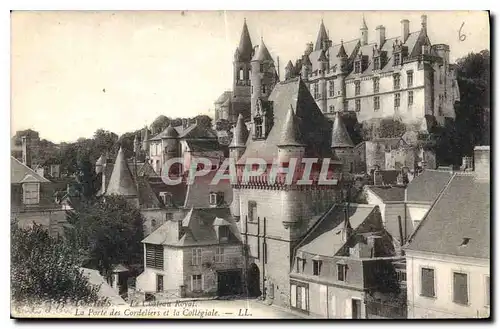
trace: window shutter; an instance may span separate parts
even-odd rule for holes
[[[292,307],[296,307],[296,303],[297,291],[296,292],[297,286],[292,284],[291,287],[290,298],[291,296],[291,305]]]

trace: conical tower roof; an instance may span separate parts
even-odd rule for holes
[[[343,44],[343,41],[341,41],[341,45],[338,52],[337,57],[344,58],[348,57]]]
[[[332,133],[332,137],[331,148],[348,148],[355,147],[351,139],[343,122],[340,112],[337,112],[335,118],[333,125]]]
[[[299,133],[294,112],[292,106],[290,106],[283,124],[279,142],[277,146],[302,146],[305,145],[301,142]]]
[[[137,191],[135,183],[126,161],[123,149],[120,147],[118,154],[116,158],[112,173],[110,179],[106,193],[106,195],[137,196]]]
[[[289,62],[287,64],[286,69],[293,70],[294,68],[294,66],[292,62],[291,61],[290,59]]]
[[[237,124],[234,131],[234,135],[230,145],[230,147],[244,147],[248,138],[249,133],[244,121],[242,114],[240,113],[238,117]]]
[[[273,59],[268,50],[263,40],[264,39],[261,39],[261,43],[256,52],[252,60],[253,61],[264,61],[268,60],[269,61],[273,61]]]
[[[317,50],[321,50],[323,47],[323,41],[328,40],[328,35],[322,19],[320,26],[320,28],[318,34],[317,39],[314,50],[317,51]]]
[[[362,20],[362,25],[361,30],[368,30],[368,29],[365,19],[364,14]]]
[[[245,19],[240,39],[239,45],[237,49],[237,56],[240,61],[250,61],[252,57],[253,48],[250,36],[246,22],[246,19]]]

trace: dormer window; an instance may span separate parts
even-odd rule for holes
[[[361,60],[359,60],[355,62],[355,73],[361,73]]]
[[[230,230],[229,226],[225,225],[219,227],[219,242],[226,242],[229,240]]]
[[[380,68],[380,57],[375,57],[374,60],[374,70],[379,70]]]
[[[224,193],[222,192],[210,192],[209,196],[209,200],[210,206],[214,207],[219,206],[224,202]]]
[[[254,118],[255,132],[255,138],[259,139],[264,137],[263,130],[263,123],[262,118]]]
[[[30,205],[39,204],[40,199],[40,195],[39,190],[40,184],[38,183],[23,183],[22,187],[23,189],[23,203],[26,205]]]
[[[171,207],[173,205],[172,198],[172,194],[168,192],[160,192],[160,197],[162,200],[162,201],[166,207]]]
[[[398,66],[401,65],[401,53],[398,53],[394,54],[394,66]]]

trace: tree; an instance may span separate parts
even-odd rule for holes
[[[11,249],[11,293],[14,301],[24,303],[54,301],[66,301],[84,303],[93,302],[99,299],[97,293],[100,288],[90,284],[81,272],[81,259],[73,249],[62,241],[50,237],[47,231],[40,226],[36,225],[28,229],[19,228],[14,222],[11,228],[12,232]]]
[[[108,278],[112,266],[118,264],[130,265],[142,263],[143,253],[141,242],[143,238],[143,225],[144,219],[140,211],[128,202],[123,196],[111,196],[102,199],[82,202],[73,212],[68,215],[68,222],[73,226],[67,229],[66,236],[76,250],[85,255],[87,267],[96,269]]]
[[[169,126],[171,120],[167,117],[163,115],[161,115],[155,119],[151,125],[151,130],[153,135],[155,135],[159,133]]]
[[[212,125],[212,118],[207,115],[198,115],[194,118],[196,122],[196,123],[201,126],[210,128]]]

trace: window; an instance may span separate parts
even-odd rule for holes
[[[374,70],[379,70],[380,68],[380,59],[379,57],[375,57],[374,60]]]
[[[435,290],[434,273],[434,269],[426,268],[422,268],[421,271],[421,295],[427,297],[435,297]]]
[[[486,292],[485,290],[486,296],[486,306],[490,306],[490,278],[488,275],[485,280],[486,281],[485,284]]]
[[[373,91],[374,93],[378,93],[379,91],[379,78],[374,78],[373,81]]]
[[[329,107],[329,111],[330,113],[334,113],[335,111],[335,106],[334,105],[330,105]]]
[[[395,108],[399,108],[400,106],[400,94],[398,93],[397,92],[394,96],[394,106]]]
[[[379,96],[375,96],[374,99],[374,110],[377,111],[380,109],[380,98]]]
[[[166,219],[167,221],[172,220],[173,220],[173,213],[166,213]]]
[[[239,80],[244,80],[244,72],[242,68],[240,68],[239,73]]]
[[[164,276],[162,275],[157,274],[156,279],[156,291],[158,292],[162,292],[163,290],[164,284]]]
[[[160,192],[160,194],[159,194],[165,206],[170,207],[168,206],[172,206],[172,194],[167,192]]]
[[[264,84],[263,83],[261,87],[262,93],[262,94],[266,94],[267,88],[266,90],[266,85]]]
[[[313,265],[313,275],[318,276],[319,276],[321,271],[322,261],[320,260],[314,260],[312,261]]]
[[[248,204],[248,217],[251,222],[253,222],[257,220],[257,206],[255,201],[249,201]]]
[[[413,71],[408,71],[407,74],[407,85],[408,87],[412,87],[413,85]]]
[[[360,81],[356,81],[354,82],[355,84],[355,95],[359,95],[360,93]]]
[[[261,63],[260,66],[260,72],[264,72],[264,64]]]
[[[334,97],[334,81],[330,81],[329,84],[329,95],[330,97]]]
[[[355,102],[355,109],[358,113],[361,109],[361,104],[360,99],[356,99]]]
[[[224,193],[222,192],[210,192],[209,197],[209,202],[211,206],[216,206],[221,205],[224,201]]]
[[[355,73],[361,73],[361,61],[356,61],[355,64]]]
[[[192,265],[201,265],[202,255],[202,249],[200,248],[193,248],[192,253]]]
[[[295,284],[290,284],[291,307],[307,311],[308,309],[307,301],[308,299],[308,288],[304,286],[300,286]]]
[[[198,275],[192,275],[192,290],[193,292],[197,292],[202,291],[202,275],[200,274],[196,274]]]
[[[219,226],[219,241],[222,242],[227,242],[229,238],[230,230],[229,226],[225,226],[225,225],[223,226]]]
[[[406,282],[407,278],[406,275],[406,271],[404,270],[397,270],[396,273],[398,282]]]
[[[162,245],[158,245],[146,244],[146,267],[154,268],[156,269],[163,270],[163,247]]]
[[[25,183],[22,185],[23,189],[23,203],[26,205],[38,204],[39,202],[39,183]]]
[[[302,273],[304,271],[305,263],[305,259],[298,257],[297,256],[296,267],[296,272],[298,273]]]
[[[397,53],[399,54],[394,54],[394,66],[399,66],[401,63],[401,54]]]
[[[151,222],[151,227],[153,231],[156,227],[157,225],[157,223],[155,219],[154,218]]]
[[[251,87],[251,94],[253,94],[253,84]]]
[[[454,302],[459,304],[466,305],[468,304],[468,278],[467,274],[463,273],[455,272],[453,274],[453,300]]]
[[[255,138],[262,138],[263,136],[263,126],[262,119],[260,118],[254,118],[255,130]]]
[[[409,91],[408,94],[408,104],[409,106],[413,105],[413,91]]]
[[[399,74],[395,74],[393,77],[393,82],[394,88],[395,90],[399,90],[400,88],[400,76]]]
[[[215,258],[215,262],[218,263],[224,263],[224,248],[222,247],[217,247],[216,249]]]
[[[318,83],[317,82],[313,84],[313,95],[315,99],[318,99],[319,97]]]
[[[337,280],[340,281],[346,281],[347,271],[347,265],[345,264],[337,264]]]

